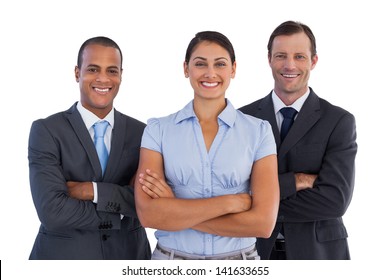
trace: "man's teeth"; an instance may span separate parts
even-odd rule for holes
[[[101,92],[107,92],[110,90],[107,88],[103,89],[95,88],[96,91]]]
[[[283,74],[283,77],[292,78],[294,78],[298,76],[297,74],[293,74],[287,75],[289,74]]]
[[[218,85],[218,83],[216,82],[212,83],[205,82],[201,83],[205,86],[209,87],[213,87]]]

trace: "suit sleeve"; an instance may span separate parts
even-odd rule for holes
[[[35,121],[32,125],[30,132],[28,150],[30,185],[34,204],[39,218],[41,222],[45,227],[53,229],[60,228],[85,229],[93,230],[104,229],[115,229],[120,228],[120,215],[103,212],[98,212],[92,201],[85,201],[74,199],[68,196],[66,181],[63,171],[61,149],[62,144],[52,134],[42,121]]]
[[[124,140],[124,143],[113,142],[112,145],[116,145],[116,153],[119,149],[121,156],[117,157],[116,160],[114,173],[116,174],[116,179],[112,180],[108,178],[109,182],[97,182],[98,199],[97,206],[97,210],[104,212],[123,215],[134,219],[138,219],[135,206],[134,189],[132,176],[135,176],[138,167],[141,139],[145,128],[145,124],[130,118],[118,118],[117,121],[123,121],[115,124],[118,126],[116,139]],[[128,120],[125,122],[122,120]]]
[[[135,208],[134,191],[134,186],[127,185],[123,186],[118,185],[109,183],[99,182],[97,183],[98,189],[98,197],[97,210],[104,212],[119,214],[136,219],[138,219]]]
[[[288,197],[295,196],[296,194],[296,189],[295,176],[294,172],[288,172],[280,174],[279,175],[279,185],[281,186],[280,189],[280,194],[281,200],[282,200]]]
[[[352,197],[354,185],[355,169],[355,159],[357,151],[355,118],[352,114],[346,113],[337,122],[328,140],[322,161],[320,170],[317,171],[318,177],[313,188],[295,192],[295,181],[293,173],[279,174],[280,185],[286,197],[281,200],[280,204],[278,222],[305,222],[335,218],[340,217],[346,212]]]

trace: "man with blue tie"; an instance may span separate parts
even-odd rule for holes
[[[277,147],[278,167],[280,191],[280,202],[277,222],[272,235],[269,239],[257,238],[257,249],[262,259],[350,259],[346,230],[342,218],[348,207],[351,200],[354,186],[355,157],[357,152],[355,118],[351,113],[318,97],[308,85],[311,70],[315,68],[318,60],[315,37],[308,26],[298,22],[288,21],[279,25],[271,35],[268,44],[268,59],[274,79],[274,90],[265,97],[239,109],[245,113],[269,121],[272,126]]]
[[[29,259],[150,259],[151,253],[145,229],[139,223],[134,204],[133,177],[138,166],[140,143],[145,124],[114,109],[113,104],[121,83],[122,73],[122,53],[118,45],[112,40],[106,37],[94,37],[84,42],[80,48],[74,76],[80,87],[80,102],[76,102],[70,109],[33,122],[30,133],[28,152],[31,193],[41,224]]]

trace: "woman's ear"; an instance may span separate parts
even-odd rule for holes
[[[233,79],[235,77],[236,71],[236,61],[235,61],[232,66],[231,78]]]
[[[189,76],[188,70],[188,66],[186,62],[184,61],[183,65],[184,73],[185,77],[188,78]]]

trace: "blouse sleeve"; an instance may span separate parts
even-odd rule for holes
[[[256,161],[260,159],[269,155],[275,154],[277,153],[275,140],[274,137],[270,123],[268,121],[262,120],[259,127],[259,138],[258,136],[259,141],[257,143],[257,148],[254,161]]]
[[[141,144],[141,147],[155,151],[159,152],[160,153],[162,152],[161,145],[161,136],[160,121],[156,118],[152,118],[147,121],[147,125],[143,133]]]

